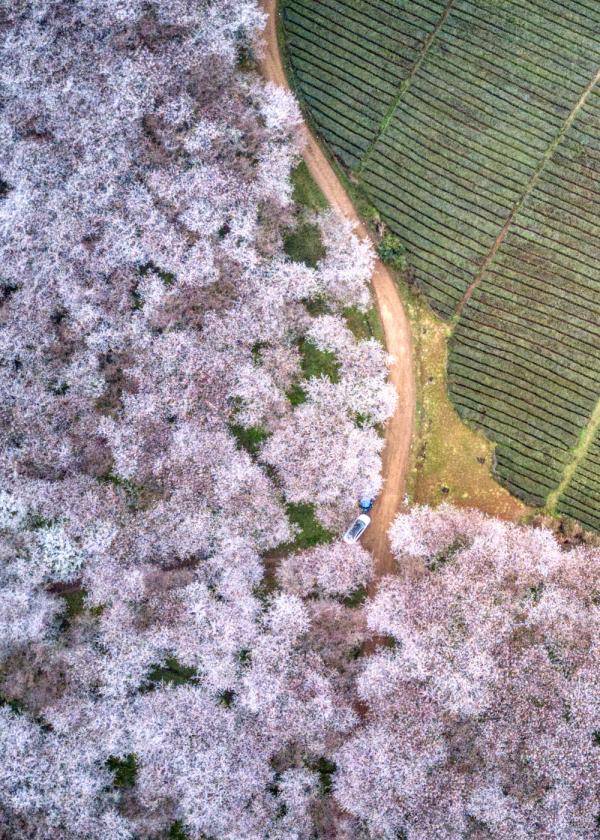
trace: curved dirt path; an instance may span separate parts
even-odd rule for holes
[[[374,553],[377,577],[395,570],[395,563],[389,547],[387,531],[404,497],[413,427],[416,393],[413,367],[412,340],[410,325],[392,276],[381,261],[377,259],[372,278],[372,287],[384,330],[387,351],[395,358],[389,370],[389,380],[395,387],[398,394],[398,407],[386,427],[386,439],[383,454],[383,489],[372,511],[372,523],[365,535],[364,545]],[[303,155],[311,174],[332,207],[354,222],[356,234],[363,238],[370,238],[367,230],[359,218],[347,194],[315,138],[304,123],[305,141]],[[262,6],[268,17],[265,33],[266,47],[264,56],[260,62],[261,73],[265,79],[288,89],[288,83],[279,52],[277,36],[277,0],[262,0]]]

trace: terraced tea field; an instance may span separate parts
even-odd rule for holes
[[[578,465],[557,507],[558,512],[585,521],[596,522],[600,508],[600,481],[598,475],[598,465],[600,461],[600,437],[597,433],[584,458]]]
[[[595,409],[600,396],[600,223],[600,4],[576,0],[373,0],[285,0],[282,6],[287,55],[292,78],[316,130],[407,249],[412,275],[436,312],[455,324],[449,361],[449,392],[461,416],[479,426],[496,444],[496,473],[506,486],[529,503],[572,515],[589,527],[600,529],[600,446]]]

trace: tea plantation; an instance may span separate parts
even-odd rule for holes
[[[454,324],[449,363],[449,392],[461,416],[479,427],[496,443],[496,474],[511,491],[529,503],[573,516],[590,528],[600,529],[600,310],[600,5],[588,0],[348,0],[283,0],[281,8],[290,77],[318,134],[406,248],[411,274],[437,313]]]

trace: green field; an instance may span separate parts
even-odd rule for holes
[[[600,445],[594,412],[600,396],[600,258],[598,213],[600,209],[600,5],[587,0],[451,0],[445,3],[437,0],[283,0],[282,15],[288,71],[315,129],[406,250],[410,275],[438,314],[453,324],[447,377],[450,395],[462,418],[481,428],[496,445],[495,473],[505,486],[529,504],[577,517],[587,527],[600,529]]]

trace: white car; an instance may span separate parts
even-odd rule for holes
[[[371,522],[371,518],[366,514],[360,514],[347,530],[343,536],[344,542],[351,544],[357,542],[363,534]]]

